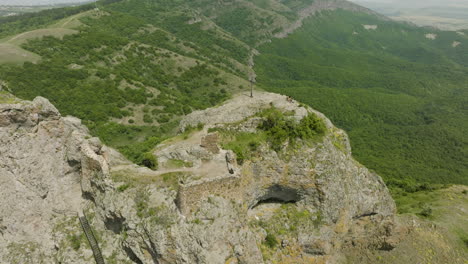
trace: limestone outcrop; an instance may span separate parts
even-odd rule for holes
[[[106,163],[99,153],[101,146],[98,139],[89,137],[88,131],[77,118],[61,116],[55,107],[46,98],[38,97],[31,102],[20,100],[2,93],[1,97],[8,97],[5,104],[0,104],[0,185],[2,190],[0,194],[1,229],[0,236],[0,263],[69,263],[68,257],[76,263],[80,263],[79,259],[73,251],[65,252],[63,246],[68,242],[82,235],[76,221],[78,212],[82,211],[86,202],[82,195],[82,178],[92,177],[95,171],[106,168]],[[82,263],[88,263],[91,252],[84,250]],[[68,256],[62,258],[62,253]]]
[[[392,234],[394,223],[395,205],[380,177],[353,160],[347,135],[320,113],[278,94],[256,92],[252,98],[239,94],[221,106],[190,114],[181,121],[180,129],[185,132],[158,145],[154,150],[161,167],[155,171],[132,164],[114,150],[102,145],[97,138],[90,137],[87,129],[75,118],[62,116],[46,99],[39,97],[31,102],[14,99],[0,105],[0,199],[0,263],[94,263],[93,253],[78,220],[78,213],[87,218],[106,263],[271,263],[275,262],[296,263],[339,263],[342,248],[358,247],[391,249],[395,243]],[[241,159],[237,150],[231,144],[237,135],[256,135],[263,118],[258,113],[273,106],[298,121],[312,113],[322,119],[327,130],[320,139],[272,148],[271,143],[265,140],[252,141],[249,156]]]

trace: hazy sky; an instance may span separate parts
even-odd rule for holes
[[[0,0],[0,6],[3,5],[7,5],[11,6],[18,5],[47,5],[54,4],[69,3],[84,2],[88,0]]]
[[[352,2],[361,3],[366,3],[364,2],[373,3],[379,3],[384,4],[395,5],[395,7],[419,7],[442,6],[451,6],[464,7],[468,7],[468,0],[351,0]]]
[[[468,0],[350,0],[358,3],[367,2],[382,3],[395,4],[399,6],[412,6],[416,7],[435,6],[468,6]],[[0,5],[40,5],[62,3],[69,3],[80,2],[83,0],[0,0]]]

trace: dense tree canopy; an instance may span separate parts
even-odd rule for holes
[[[274,41],[261,47],[261,55],[255,60],[259,83],[265,89],[289,95],[325,113],[337,125],[347,130],[350,136],[354,155],[364,164],[380,173],[388,181],[402,181],[444,183],[468,183],[468,118],[468,39],[462,34],[415,27],[409,25],[380,20],[372,16],[342,11],[324,12],[317,17],[307,20],[302,28],[288,38]],[[465,46],[452,47],[454,41],[465,42]],[[378,25],[376,30],[365,29],[363,25]],[[436,40],[427,38],[426,34],[437,34]]]

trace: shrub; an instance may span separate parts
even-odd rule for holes
[[[130,185],[126,183],[127,184],[120,185],[122,186],[117,187],[117,191],[119,192],[123,192],[124,191],[130,187]]]
[[[197,130],[200,131],[204,128],[204,124],[200,122],[200,123],[197,124]]]
[[[424,217],[428,217],[432,216],[432,209],[428,206],[424,206],[422,210],[419,214]]]
[[[277,239],[273,234],[269,233],[268,233],[266,237],[264,242],[268,247],[272,248],[276,247],[278,243]]]
[[[284,143],[287,142],[294,144],[296,139],[309,140],[322,135],[326,132],[326,127],[323,121],[313,113],[309,113],[308,115],[298,122],[292,117],[288,117],[273,106],[259,114],[264,117],[264,121],[260,124],[258,128],[266,132],[268,136],[268,140],[275,151],[279,151]]]
[[[153,170],[156,170],[158,167],[158,162],[155,156],[150,152],[146,152],[142,154],[141,153],[140,160],[137,164],[145,166]]]
[[[241,146],[237,145],[234,145],[231,149],[236,155],[237,164],[242,165],[246,158],[244,151]]]
[[[468,248],[468,238],[466,237],[464,238],[462,238],[462,240],[465,246]]]
[[[143,119],[144,122],[147,123],[152,123],[153,121],[150,115],[146,114],[144,114]]]
[[[260,143],[256,141],[252,141],[248,143],[248,145],[251,151],[256,151],[260,145]]]
[[[161,139],[157,137],[150,137],[145,140],[145,141],[127,145],[118,148],[118,150],[133,162],[141,165],[142,158],[144,153],[149,152],[161,141]]]
[[[166,123],[170,121],[170,118],[166,115],[160,115],[157,119],[158,123]]]
[[[419,183],[412,179],[405,178],[407,179],[390,179],[386,181],[387,185],[391,191],[395,192],[399,190],[406,193],[414,193],[424,191],[431,191],[436,190],[444,186],[442,186],[434,184],[423,183]]]
[[[69,235],[68,238],[70,242],[71,247],[76,251],[80,249],[81,245],[81,237],[77,235]]]

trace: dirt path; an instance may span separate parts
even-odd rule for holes
[[[14,37],[8,40],[7,42],[11,42],[16,39],[30,33],[31,32],[33,31],[26,31],[28,32],[24,32],[18,35],[17,35]]]
[[[76,16],[79,16],[77,15],[75,16],[73,16],[71,17],[62,24],[62,27],[65,27],[69,22],[70,24],[71,20],[75,19]]]
[[[225,162],[215,160],[203,163],[200,167],[193,168],[189,167],[170,169],[160,169],[155,171],[142,167],[137,168],[133,165],[124,165],[114,166],[111,170],[115,172],[120,171],[125,171],[130,170],[141,176],[145,176],[156,177],[166,174],[171,173],[189,173],[195,176],[199,176],[204,179],[218,177],[216,176],[221,176],[220,172],[224,172],[228,173],[227,167]]]

